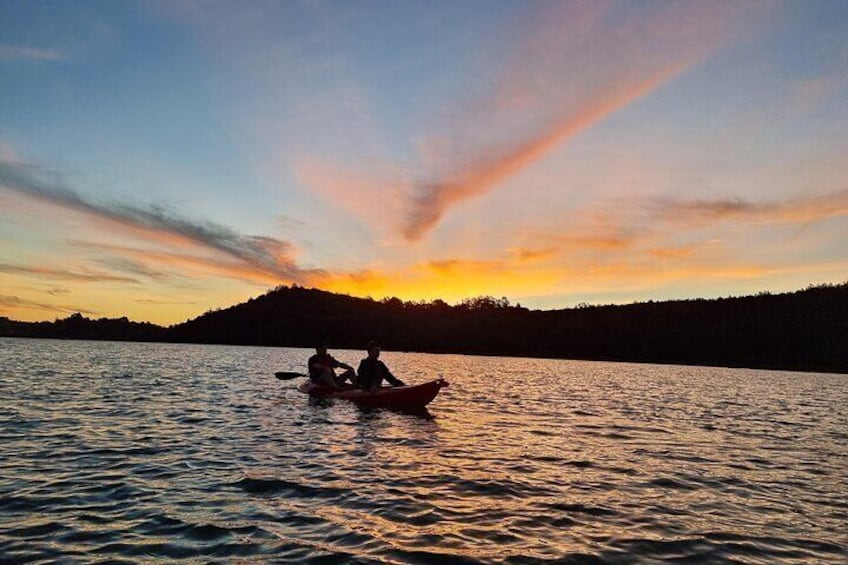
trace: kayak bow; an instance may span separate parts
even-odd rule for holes
[[[372,392],[350,387],[344,388],[335,388],[317,384],[310,381],[302,383],[297,387],[300,392],[315,398],[339,398],[351,401],[362,407],[371,408],[389,408],[401,410],[411,410],[422,409],[436,397],[442,387],[449,386],[444,379],[440,378],[423,384],[394,387],[382,387]]]

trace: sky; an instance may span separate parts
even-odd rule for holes
[[[323,1],[1,1],[0,6],[0,315],[19,320],[52,320],[74,313],[173,324],[292,283],[361,297],[457,301],[486,294],[536,309],[789,291],[848,278],[848,1],[712,2]]]

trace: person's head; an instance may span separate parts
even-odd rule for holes
[[[326,355],[327,353],[327,347],[326,343],[322,341],[323,342],[318,342],[315,349],[316,349],[316,353],[319,355]]]
[[[368,356],[375,359],[379,357],[381,348],[378,342],[372,340],[367,344],[367,348]]]

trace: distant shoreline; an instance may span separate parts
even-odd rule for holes
[[[673,366],[724,369],[738,369],[752,371],[768,371],[805,374],[809,373],[827,375],[841,375],[848,374],[848,370],[843,371],[808,369],[790,369],[779,367],[753,367],[734,365],[708,365],[665,362],[635,361],[612,359],[583,359],[573,358],[536,356],[516,354],[476,353],[430,351],[396,350],[383,349],[384,353],[408,353],[413,354],[466,356],[478,358],[482,357],[528,359],[572,361],[577,362]],[[212,343],[165,341],[77,338],[47,337],[16,336],[0,334],[0,339],[41,340],[46,340],[101,343],[134,343],[154,345],[193,345],[215,347],[245,347],[274,349],[278,348],[301,349],[309,352],[314,348],[307,346],[244,344]],[[333,351],[360,351],[361,348],[337,347]]]
[[[18,322],[0,316],[0,336],[145,342],[298,347],[312,348],[320,340],[339,348],[359,350],[371,339],[378,339],[387,350],[416,352],[722,367],[848,374],[848,283],[816,286],[790,293],[714,299],[700,299],[582,307],[561,310],[537,311],[510,304],[505,298],[480,297],[452,306],[440,300],[428,303],[404,302],[395,298],[378,301],[299,287],[279,287],[244,303],[206,313],[194,319],[169,327],[131,321],[126,318],[93,320],[77,314],[51,322]]]

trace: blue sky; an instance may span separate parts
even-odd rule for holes
[[[278,284],[296,283],[359,295],[454,300],[486,293],[538,308],[566,307],[582,302],[614,302],[778,291],[847,279],[848,167],[848,5],[844,2],[230,2],[6,2],[0,8],[0,314],[20,319],[50,319],[74,311],[171,323],[248,298]]]

